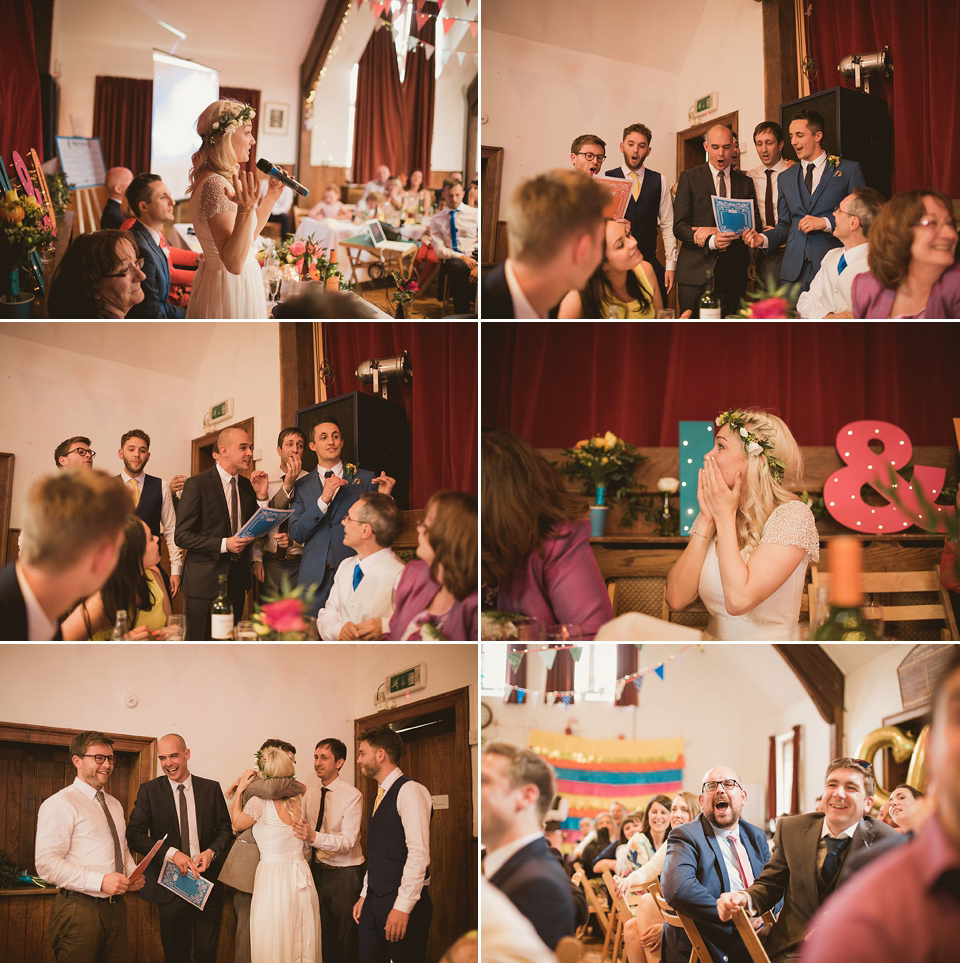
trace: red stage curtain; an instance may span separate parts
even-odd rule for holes
[[[483,333],[483,425],[511,430],[539,448],[568,447],[589,436],[609,430],[641,447],[676,446],[679,420],[710,420],[727,408],[755,405],[774,410],[787,422],[801,446],[834,446],[837,431],[848,422],[868,418],[892,422],[905,430],[915,446],[955,446],[953,420],[960,412],[960,380],[955,373],[960,350],[960,326],[949,323],[849,322],[747,322],[734,324],[650,322],[638,325],[549,323],[484,325]]]
[[[334,381],[327,387],[330,399],[360,389],[372,394],[372,385],[361,385],[353,374],[360,363],[371,358],[394,357],[408,349],[413,371],[411,384],[390,383],[390,400],[404,405],[411,431],[411,466],[410,509],[423,508],[430,495],[443,488],[477,493],[478,450],[477,423],[478,402],[476,324],[472,322],[394,322],[373,322],[362,324],[324,324],[324,356],[334,368]]]
[[[256,115],[252,122],[252,132],[255,140],[259,140],[259,132],[261,101],[261,91],[252,89],[233,87],[224,87],[220,86],[219,95],[221,99],[232,99],[244,104],[248,104],[256,111]],[[242,166],[244,170],[255,172],[258,153],[257,147],[253,148],[248,162]],[[283,159],[269,158],[275,163],[283,163]],[[296,120],[290,122],[300,122]]]
[[[638,669],[638,650],[636,644],[617,644],[617,661],[616,674],[617,680],[636,673]],[[618,706],[639,706],[639,691],[631,680],[624,687],[619,697],[614,703]]]
[[[432,58],[428,59],[425,50],[418,47],[407,55],[405,79],[403,87],[408,135],[408,150],[402,170],[407,174],[416,169],[422,170],[425,184],[429,183],[434,120],[435,90],[435,64]],[[436,21],[433,16],[425,21],[423,28],[418,31],[415,13],[410,34],[427,44],[435,45]],[[430,13],[435,3],[424,4],[423,13]]]
[[[153,80],[145,79],[97,76],[95,82],[95,97],[93,121],[93,136],[100,138],[106,169],[116,166],[128,167],[135,175],[149,170],[151,145]]]
[[[845,56],[879,51],[888,44],[894,68],[891,79],[871,78],[871,95],[877,94],[888,102],[894,130],[893,157],[893,190],[897,192],[921,188],[935,188],[954,198],[960,197],[960,129],[954,121],[960,112],[960,67],[956,53],[960,45],[960,5],[954,0],[837,0],[814,4],[811,20],[811,53],[819,66],[819,75],[810,82],[813,93],[840,85],[854,88],[853,80],[841,77],[835,68]]]
[[[7,172],[12,175],[12,154],[15,149],[26,160],[27,151],[32,147],[43,156],[41,94],[35,51],[33,17],[30,0],[10,0],[3,4],[4,45],[0,65],[0,127],[0,157],[7,166]]]

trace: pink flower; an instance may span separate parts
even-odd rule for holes
[[[289,253],[295,257],[299,257],[305,253],[305,246],[303,242],[298,241],[293,243],[289,246]]]
[[[758,301],[753,304],[750,311],[750,317],[755,318],[786,318],[789,306],[788,302],[782,298],[769,298],[764,300]]]
[[[276,601],[263,606],[262,611],[265,624],[274,631],[280,633],[304,631],[306,627],[303,618],[303,603],[298,599],[289,598]]]

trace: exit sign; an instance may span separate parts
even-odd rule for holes
[[[225,416],[227,413],[227,402],[223,402],[218,405],[214,406],[211,411],[211,416],[212,420],[215,420]]]
[[[698,100],[696,104],[696,109],[697,113],[705,111],[709,109],[711,105],[711,98],[709,95],[705,97]]]
[[[390,695],[396,695],[405,694],[425,688],[426,684],[426,663],[419,664],[388,676],[386,680],[386,689]]]

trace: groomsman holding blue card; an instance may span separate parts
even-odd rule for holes
[[[158,760],[165,775],[141,785],[126,831],[127,842],[131,850],[143,854],[148,853],[156,841],[166,835],[169,848],[157,855],[146,868],[142,899],[158,904],[165,963],[180,963],[191,959],[191,936],[195,963],[215,963],[223,902],[223,886],[215,885],[202,911],[157,883],[164,857],[169,858],[182,874],[200,875],[216,885],[224,858],[233,840],[231,823],[220,785],[215,781],[194,776],[189,769],[190,752],[181,736],[169,733],[158,741]]]

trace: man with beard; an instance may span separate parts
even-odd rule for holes
[[[357,762],[364,776],[377,781],[378,790],[367,824],[367,870],[360,897],[354,907],[353,916],[359,925],[358,946],[360,963],[424,963],[432,910],[429,888],[430,874],[429,831],[432,802],[429,791],[403,774],[397,765],[404,751],[401,737],[387,726],[380,726],[361,733],[358,742]]]
[[[831,762],[827,770],[823,798],[823,812],[782,817],[778,823],[774,841],[774,855],[764,871],[748,889],[734,885],[734,892],[724,892],[716,902],[721,921],[729,921],[738,905],[757,915],[764,913],[783,898],[784,907],[770,933],[765,947],[773,963],[783,963],[797,957],[804,928],[821,903],[843,879],[851,854],[864,851],[887,837],[897,836],[897,831],[863,814],[872,808],[875,781],[872,766],[852,758],[840,758]]]
[[[583,134],[574,139],[571,145],[570,159],[575,169],[592,177],[597,174],[605,158],[605,142],[594,134]]]
[[[182,566],[182,553],[175,543],[176,513],[172,496],[182,489],[186,478],[182,475],[173,476],[169,484],[158,477],[145,474],[145,467],[150,458],[150,436],[140,429],[133,429],[122,435],[118,456],[123,463],[124,469],[118,477],[130,491],[133,498],[135,514],[148,525],[153,535],[159,537],[162,533],[167,545],[170,562],[169,587],[171,598],[177,595],[180,586]]]
[[[166,837],[168,845],[149,863],[144,873],[145,883],[141,897],[148,902],[158,904],[160,934],[166,963],[191,960],[191,936],[195,963],[212,963],[216,960],[223,901],[223,888],[217,881],[223,860],[233,841],[230,819],[220,785],[216,781],[195,776],[189,770],[190,751],[181,736],[171,733],[158,739],[157,752],[163,775],[141,785],[126,831],[127,842],[132,851],[146,855],[159,839]],[[215,884],[202,911],[159,884],[159,876],[165,859],[170,859],[182,875],[201,876]]]
[[[750,886],[769,860],[769,851],[763,830],[739,819],[747,796],[735,772],[726,766],[712,768],[704,777],[699,801],[703,812],[697,820],[674,828],[670,833],[661,879],[663,894],[672,907],[694,919],[714,958],[734,963],[749,963],[749,955],[733,924],[721,922],[717,909],[717,900],[724,893]],[[665,963],[684,963],[690,957],[691,945],[680,929],[665,925],[662,940],[662,958]]]
[[[619,144],[624,160],[623,165],[605,172],[606,176],[633,179],[632,194],[624,215],[631,225],[631,233],[644,257],[653,267],[660,288],[663,304],[667,304],[667,296],[673,287],[678,255],[676,238],[674,234],[674,209],[667,181],[660,173],[645,169],[644,162],[651,150],[652,132],[644,124],[633,124],[623,130],[623,141]],[[657,233],[658,223],[664,246],[666,270],[657,257]]]

